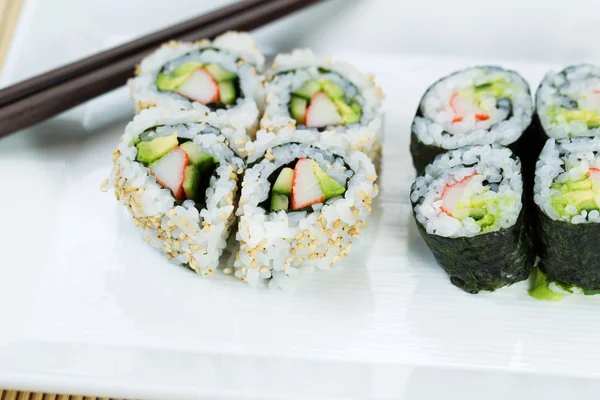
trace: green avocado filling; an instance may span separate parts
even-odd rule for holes
[[[302,171],[297,168],[285,167],[279,172],[271,190],[271,195],[269,203],[269,210],[272,212],[283,211],[298,211],[293,206],[293,197],[301,192],[309,190],[314,193],[315,188],[308,187],[303,187],[302,182],[306,182],[306,177],[301,176],[301,174],[313,174],[314,178],[318,185],[318,189],[315,193],[314,201],[311,205],[322,201],[326,201],[335,196],[342,195],[346,192],[346,188],[324,171],[315,160],[309,159],[312,164],[312,168],[309,171],[303,170]]]
[[[496,223],[502,216],[502,211],[513,206],[516,200],[510,196],[504,196],[497,193],[484,186],[482,193],[469,196],[464,196],[457,204],[456,208],[452,214],[453,217],[460,220],[467,218],[472,218],[476,224],[480,226],[482,232],[486,232],[492,229]]]
[[[563,297],[576,294],[592,295],[596,295],[600,294],[600,289],[586,290],[576,285],[550,280],[547,277],[538,267],[536,271],[535,281],[533,285],[529,290],[530,296],[538,300],[561,300]]]
[[[234,103],[238,96],[238,77],[236,73],[230,71],[215,63],[205,64],[195,61],[180,64],[171,74],[163,69],[158,75],[155,83],[158,90],[163,91],[175,92],[183,86],[192,76],[197,70],[204,69],[210,75],[218,87],[219,93],[219,102],[224,105],[230,105]]]
[[[585,123],[589,129],[596,128],[600,127],[600,115],[594,111],[582,109],[580,110],[566,110],[562,109],[561,112],[567,122],[579,120]]]
[[[550,199],[550,204],[560,216],[570,216],[578,214],[584,211],[600,210],[600,185],[588,175],[578,180],[572,180],[562,183],[556,182],[552,183],[551,188],[561,193],[554,196]]]
[[[575,121],[580,121],[586,124],[587,128],[591,129],[600,127],[600,114],[594,111],[586,109],[572,110],[568,110],[562,107],[555,106],[548,109],[547,115],[551,123],[557,124],[563,121],[569,123]]]
[[[502,78],[482,84],[465,88],[459,91],[458,94],[462,97],[472,99],[483,111],[488,111],[485,100],[491,97],[498,99],[501,98],[512,98],[513,86],[508,82]]]
[[[306,122],[307,113],[310,108],[311,99],[319,92],[325,93],[329,99],[335,106],[344,124],[359,123],[362,115],[362,108],[353,97],[346,97],[344,90],[340,85],[326,79],[321,79],[317,80],[311,80],[307,81],[293,93],[289,105],[290,114],[298,123],[303,126]]]
[[[139,139],[131,142],[138,150],[136,160],[146,166],[159,184],[171,191],[178,201],[189,199],[196,201],[196,206],[201,207],[204,203],[204,194],[209,185],[211,178],[218,164],[218,160],[195,143],[186,139],[179,139],[176,132],[161,137],[156,129],[150,129],[141,134]],[[182,181],[178,182],[179,177],[183,177]]]
[[[158,137],[150,141],[141,141],[136,144],[137,150],[138,148],[137,160],[145,164],[149,164],[159,159],[178,145],[177,132],[167,136]]]

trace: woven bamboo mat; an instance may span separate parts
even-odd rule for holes
[[[0,400],[118,400],[116,399],[90,397],[66,395],[62,395],[43,393],[20,392],[14,391],[5,391],[0,388]]]
[[[8,50],[12,36],[18,20],[22,5],[22,0],[0,0],[0,72],[2,67],[4,59]],[[110,400],[107,398],[87,397],[81,396],[26,392],[0,389],[0,400]]]
[[[0,0],[0,69],[2,65],[9,47],[10,41],[18,20],[22,4],[22,0]]]

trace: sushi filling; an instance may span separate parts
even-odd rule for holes
[[[415,212],[418,220],[426,229],[427,233],[447,237],[470,236],[494,231],[511,226],[515,223],[521,208],[522,181],[520,174],[520,164],[514,159],[509,149],[486,146],[479,146],[462,150],[457,150],[437,158],[435,162],[427,168],[425,176],[418,177],[411,194],[411,200],[416,203]]]
[[[321,76],[317,79],[311,79],[304,81],[300,87],[293,91],[289,105],[290,116],[295,120],[298,126],[305,126],[309,128],[321,128],[334,125],[346,125],[360,122],[362,111],[361,107],[355,98],[357,93],[356,87],[339,75],[320,68]]]
[[[341,75],[324,68],[317,68],[315,72],[308,69],[281,72],[273,78],[275,82],[291,79],[290,98],[287,106],[290,117],[295,120],[298,127],[323,129],[329,126],[340,126],[360,123],[363,112],[361,104],[362,100],[356,86]]]
[[[432,85],[423,98],[413,125],[413,130],[422,142],[448,148],[454,148],[471,144],[486,144],[496,142],[506,145],[512,143],[530,123],[533,112],[528,85],[518,74],[495,67],[478,67],[458,72],[443,79]]]
[[[541,123],[548,136],[555,138],[565,138],[579,136],[590,136],[600,133],[600,93],[600,68],[589,65],[582,65],[569,67],[557,74],[549,73],[545,78],[538,92],[536,102]]]
[[[596,139],[582,139],[563,140],[556,142],[550,139],[539,158],[534,190],[535,194],[534,200],[547,215],[554,219],[573,223],[600,222],[600,141]]]
[[[227,108],[236,103],[237,99],[242,96],[238,75],[232,71],[230,66],[225,66],[225,62],[220,62],[219,51],[212,48],[206,48],[197,53],[187,54],[164,65],[158,74],[155,83],[157,90],[161,92],[170,92],[183,97],[191,101],[200,103],[212,109]]]
[[[264,157],[250,168],[264,177],[264,191],[259,206],[268,212],[286,211],[284,212],[311,211],[320,209],[324,204],[339,198],[346,193],[348,181],[355,174],[342,158],[320,149],[297,143],[290,143],[281,145],[268,149]]]
[[[200,133],[218,133],[218,129],[212,126],[204,124],[180,124],[160,126],[148,129],[141,134],[135,145],[138,152],[135,160],[145,165],[161,186],[171,191],[178,204],[186,200],[194,200],[196,208],[202,209],[206,203],[206,191],[219,164],[218,159],[191,140],[194,135]]]
[[[267,203],[271,212],[282,211],[306,211],[309,207],[319,203],[323,203],[336,196],[344,195],[346,188],[346,182],[342,185],[321,168],[318,162],[310,158],[299,158],[281,167],[270,176],[268,180],[272,185],[269,198]]]

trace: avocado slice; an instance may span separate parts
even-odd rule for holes
[[[579,209],[589,211],[594,210],[598,210],[599,208],[595,201],[591,200],[592,201],[588,200],[583,202],[579,205]]]
[[[478,220],[476,220],[476,224],[478,224],[481,228],[485,228],[486,227],[494,224],[495,220],[494,216],[492,214],[488,213],[486,213],[484,217]]]
[[[346,188],[321,169],[317,162],[313,162],[314,171],[325,198],[327,200],[332,197],[345,193]]]
[[[220,99],[221,103],[228,105],[233,104],[236,99],[236,89],[233,81],[229,80],[225,80],[218,83]]]
[[[487,210],[483,208],[471,208],[469,214],[470,217],[477,221],[483,218],[484,218],[487,213]]]
[[[584,180],[573,182],[567,182],[565,186],[569,191],[573,191],[582,190],[592,189],[593,183],[591,179],[582,179]]]
[[[289,206],[289,197],[283,194],[278,194],[274,193],[271,198],[271,200],[270,211],[273,212],[283,210],[287,211]]]
[[[360,121],[360,115],[357,115],[349,105],[342,99],[333,99],[337,109],[341,116],[345,124],[356,123]]]
[[[174,148],[178,146],[177,133],[174,133],[168,136],[159,137],[151,141],[144,142],[140,142],[136,145],[138,152],[136,160],[145,164],[149,164],[157,160]]]
[[[156,85],[159,91],[175,91],[189,78],[192,73],[198,69],[203,67],[203,64],[199,62],[189,62],[181,65],[174,71],[172,75],[165,74],[161,72],[157,75]]]
[[[289,108],[291,117],[296,120],[298,124],[303,125],[306,123],[305,120],[307,107],[308,105],[308,100],[294,95],[292,95]]]
[[[307,100],[310,100],[315,94],[321,90],[321,86],[317,81],[313,80],[309,80],[303,84],[303,85],[292,94],[298,96]]]
[[[478,85],[474,87],[475,93],[481,94],[488,93],[494,97],[498,98],[504,96],[509,86],[509,83],[503,80],[495,80],[497,81],[488,82]]]
[[[561,113],[564,115],[566,121],[569,122],[576,120],[579,120],[587,124],[587,127],[591,129],[594,128],[600,127],[600,115],[590,110],[566,110]]]
[[[337,84],[328,80],[320,80],[319,83],[321,88],[332,100],[337,99],[343,99],[344,97],[344,92],[342,88]]]
[[[287,167],[282,169],[273,186],[272,191],[275,194],[280,194],[288,196],[291,194],[292,190],[294,173],[293,169]]]
[[[551,203],[554,207],[559,213],[564,213],[564,208],[568,205],[572,205],[579,209],[583,209],[583,206],[588,207],[587,209],[598,209],[594,202],[595,192],[591,190],[578,190],[566,192],[556,197],[552,198]]]
[[[197,195],[198,190],[200,181],[200,174],[197,166],[193,165],[189,165],[185,167],[184,172],[183,188],[187,199],[195,199]]]
[[[213,63],[205,66],[205,68],[211,75],[216,82],[220,83],[220,82],[233,80],[237,78],[237,75],[233,72],[227,70],[222,67],[218,64]]]
[[[188,162],[200,168],[200,167],[204,168],[208,165],[212,165],[217,163],[217,160],[211,155],[193,142],[189,141],[184,143],[179,147],[186,152],[188,156]]]

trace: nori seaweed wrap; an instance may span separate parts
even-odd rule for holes
[[[496,143],[508,147],[522,159],[524,169],[532,174],[541,146],[536,147],[535,133],[532,124],[533,107],[528,84],[518,73],[495,66],[480,66],[459,71],[441,79],[428,88],[420,102],[412,125],[410,146],[413,163],[418,174],[422,173],[427,165],[433,161],[436,156],[446,151],[469,145],[482,145]]]
[[[536,170],[534,193],[537,214],[536,219],[536,232],[537,246],[540,259],[539,267],[547,275],[548,280],[558,282],[565,286],[574,285],[586,291],[600,289],[600,253],[596,250],[600,239],[600,138],[575,138],[558,140],[549,139],[540,155]]]
[[[425,173],[417,178],[411,189],[411,200],[418,229],[439,264],[448,273],[453,284],[469,293],[477,293],[482,290],[491,291],[526,279],[533,268],[535,257],[530,227],[526,220],[526,212],[523,199],[523,185],[520,160],[508,149],[498,145],[469,146],[440,155],[426,169]]]

